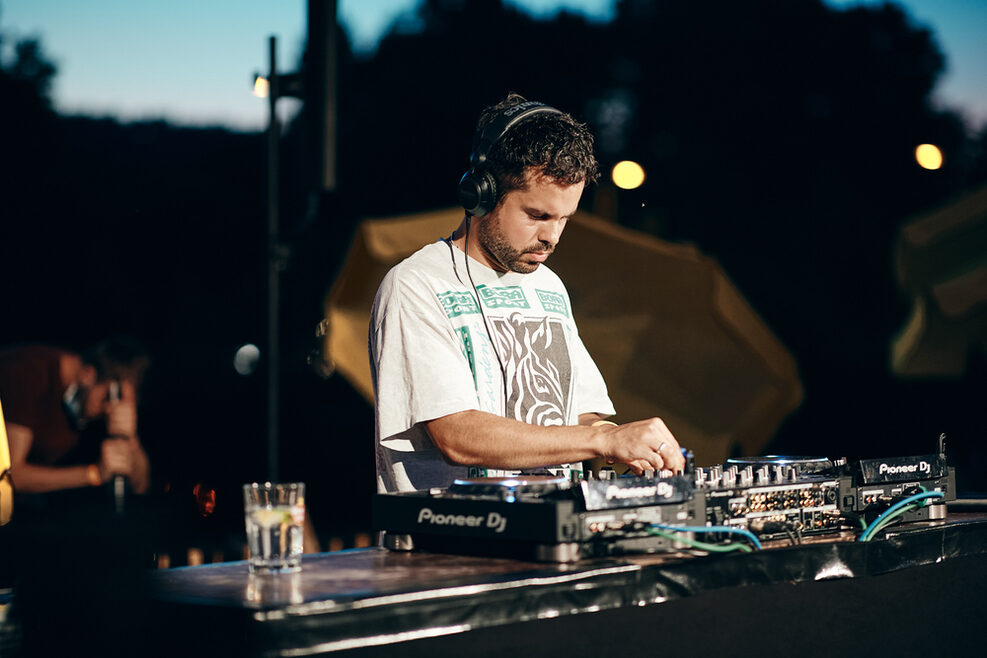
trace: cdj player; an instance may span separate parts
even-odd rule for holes
[[[572,482],[563,477],[521,476],[514,478],[479,478],[458,480],[447,489],[375,495],[373,513],[376,529],[385,531],[385,546],[396,549],[422,548],[428,550],[515,557],[560,562],[624,552],[671,550],[674,542],[647,532],[651,524],[692,524],[703,521],[702,496],[696,496],[694,483],[685,476],[626,478]]]
[[[562,562],[627,553],[676,551],[690,549],[709,551],[761,548],[760,539],[788,538],[795,544],[804,536],[858,529],[862,541],[872,538],[891,522],[945,519],[946,501],[955,499],[955,469],[946,465],[944,437],[940,437],[938,454],[861,460],[849,467],[845,459],[772,456],[728,460],[725,464],[698,469],[689,457],[684,474],[665,472],[619,477],[606,468],[599,477],[572,481],[562,477],[530,475],[511,478],[464,478],[444,489],[375,495],[373,503],[374,527],[384,533],[384,546],[396,550],[422,550]]]

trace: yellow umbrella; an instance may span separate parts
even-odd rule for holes
[[[12,515],[13,505],[13,491],[11,482],[10,467],[11,465],[9,451],[9,447],[2,410],[0,406],[0,525],[4,525],[9,522]]]
[[[733,452],[754,456],[764,448],[784,418],[802,402],[802,387],[793,357],[748,304],[717,263],[690,246],[675,245],[580,212],[571,219],[550,264],[567,285],[581,337],[602,372],[621,422],[660,415],[682,444],[693,450],[699,463],[720,463]],[[388,219],[366,220],[360,225],[342,270],[324,302],[328,328],[323,347],[324,356],[370,401],[373,396],[367,352],[367,332],[371,304],[380,280],[392,266],[427,243],[450,234],[462,219],[462,209],[450,209]]]
[[[971,349],[987,350],[987,186],[983,186],[931,212],[904,224],[899,233],[896,245],[896,272],[901,288],[912,298],[912,308],[907,322],[891,343],[891,365],[893,373],[905,377],[958,377],[964,374]]]

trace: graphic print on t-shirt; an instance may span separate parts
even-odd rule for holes
[[[474,379],[474,387],[486,403],[496,408],[503,398],[492,378],[500,368],[486,338],[488,329],[509,380],[505,416],[538,425],[565,425],[571,404],[571,365],[566,326],[556,315],[570,317],[565,297],[557,292],[535,289],[538,304],[546,315],[540,315],[521,286],[505,286],[495,287],[479,285],[477,291],[484,307],[507,315],[489,317],[489,327],[484,327],[483,316],[475,298],[466,291],[445,291],[436,295],[447,317],[462,324],[455,328]],[[469,316],[473,318],[475,335],[471,334]],[[480,345],[473,339],[483,338]]]
[[[491,325],[498,351],[504,359],[504,366],[508,373],[513,373],[508,386],[508,416],[535,425],[564,425],[568,416],[571,390],[571,376],[570,359],[565,327],[561,321],[550,317],[526,318],[518,312],[505,317],[491,317]]]

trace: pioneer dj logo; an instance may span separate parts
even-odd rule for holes
[[[931,464],[923,460],[916,464],[890,465],[886,463],[881,463],[878,470],[879,474],[884,475],[909,474],[914,473],[928,474],[931,473]]]
[[[673,495],[674,491],[673,487],[667,482],[660,482],[653,486],[625,487],[619,487],[615,485],[611,485],[607,487],[605,496],[607,500],[616,500],[643,498],[669,498]]]
[[[420,509],[417,521],[419,525],[427,525],[482,528],[492,529],[496,533],[502,533],[506,528],[507,518],[496,512],[491,512],[486,515],[436,514],[429,508],[425,507]]]

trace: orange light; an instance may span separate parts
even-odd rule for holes
[[[187,564],[190,566],[198,566],[204,564],[204,555],[202,550],[196,547],[188,548],[187,555]]]
[[[259,75],[255,75],[252,94],[259,98],[267,98],[270,92],[270,85],[268,79]]]
[[[201,516],[206,517],[210,516],[214,513],[216,505],[216,494],[215,489],[207,488],[198,482],[193,488],[193,495],[195,496],[198,509]]]
[[[941,168],[943,164],[943,155],[940,149],[936,146],[932,144],[921,144],[915,148],[915,158],[918,164],[923,168],[929,170],[937,170]]]
[[[645,179],[645,173],[642,167],[636,162],[624,160],[618,163],[613,167],[612,174],[612,179],[615,185],[622,189],[634,189],[642,185]]]

